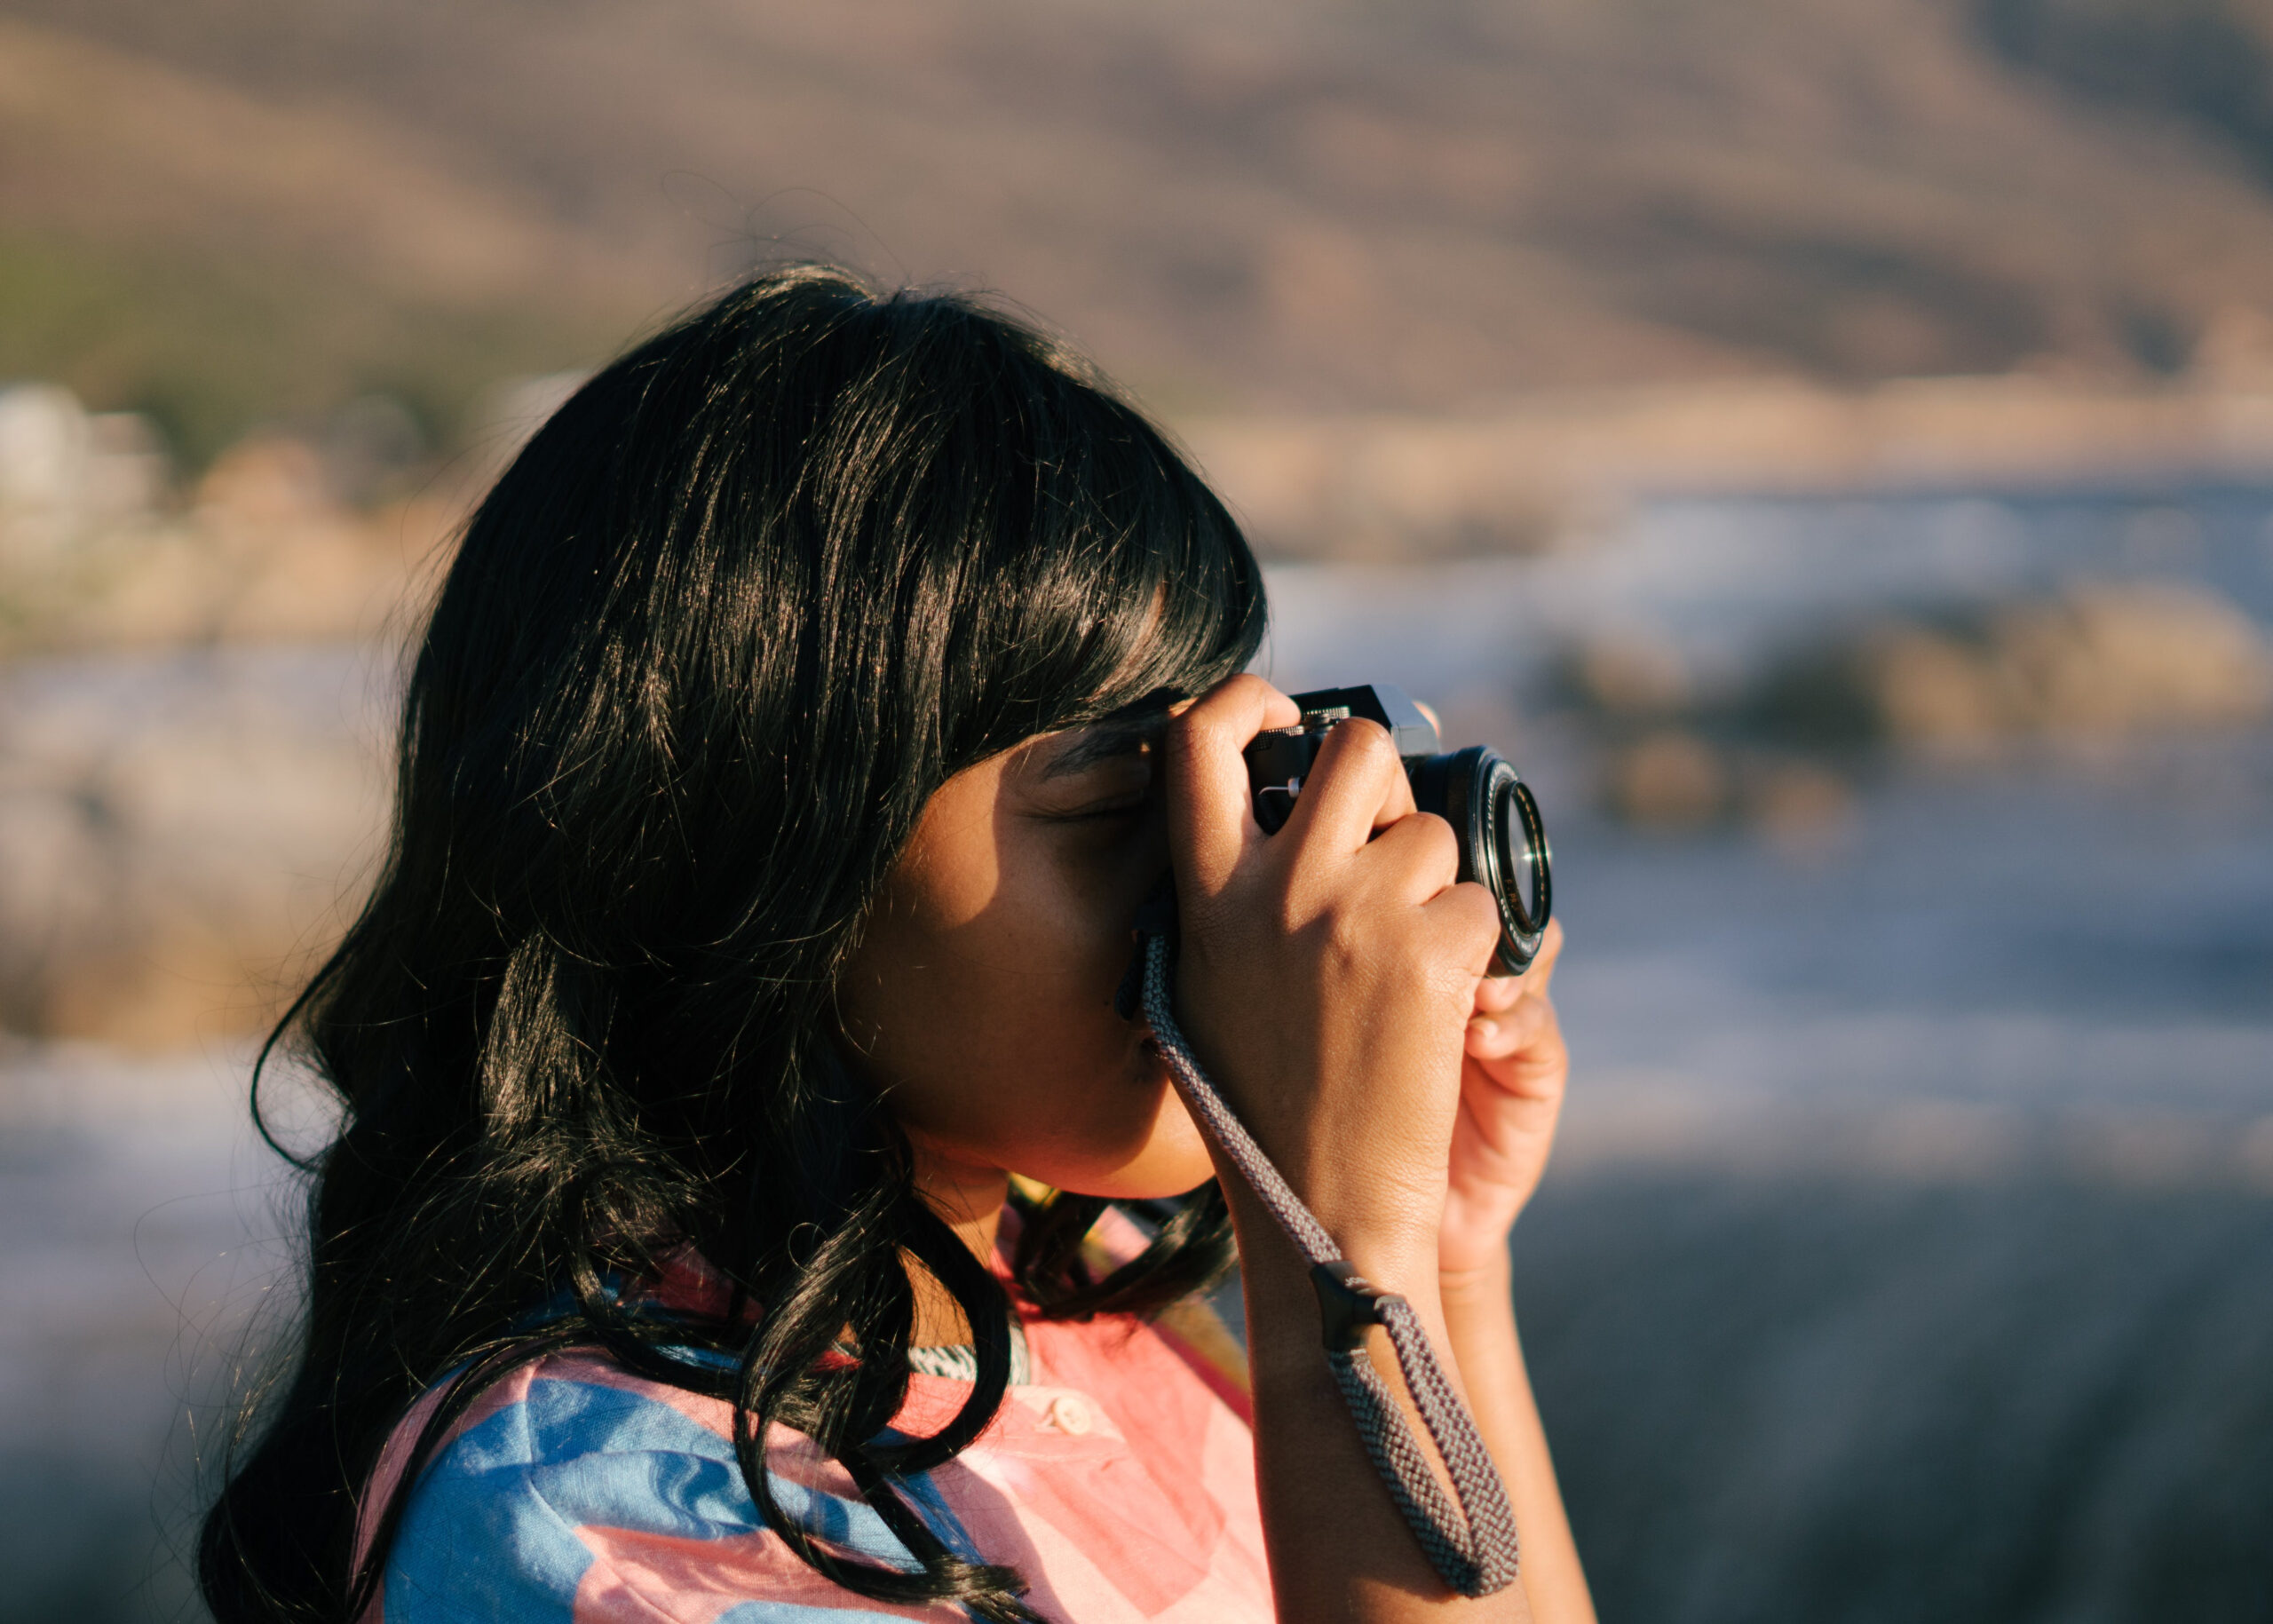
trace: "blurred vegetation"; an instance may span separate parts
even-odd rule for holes
[[[462,434],[479,393],[503,376],[558,369],[604,356],[624,335],[539,305],[471,308],[404,298],[328,267],[297,267],[257,253],[166,250],[75,242],[59,234],[0,229],[0,379],[41,378],[67,384],[94,410],[141,410],[157,422],[184,471],[194,473],[256,426],[280,419],[313,418],[360,396],[382,392],[404,403],[432,442],[449,445]]]
[[[440,442],[488,378],[587,364],[655,314],[780,248],[853,257],[891,278],[1004,288],[1165,405],[1224,409],[1445,409],[1532,392],[1767,375],[1846,382],[2017,369],[2131,384],[2187,370],[2218,322],[2273,306],[2273,23],[2255,0],[1587,0],[1160,4],[1144,9],[1042,0],[862,0],[841,8],[667,0],[635,10],[525,1],[0,0],[0,376],[54,376],[96,405],[151,408],[195,463],[249,422],[383,391],[408,401]]]

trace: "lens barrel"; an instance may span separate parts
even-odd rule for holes
[[[1459,838],[1460,880],[1482,883],[1492,892],[1499,909],[1502,934],[1493,963],[1496,974],[1520,975],[1537,955],[1551,911],[1551,860],[1542,820],[1532,792],[1504,757],[1487,747],[1475,746],[1455,752],[1406,759],[1406,765],[1418,809],[1445,818]]]

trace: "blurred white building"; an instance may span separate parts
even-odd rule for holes
[[[148,417],[125,412],[89,414],[70,390],[53,384],[23,383],[0,388],[0,567],[32,566],[54,559],[87,538],[148,517],[162,499],[170,482],[170,464],[161,437]]]

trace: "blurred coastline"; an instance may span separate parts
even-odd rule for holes
[[[1546,717],[1581,759],[1568,790],[1633,824],[1706,827],[1730,816],[1805,842],[1834,833],[1877,760],[1994,761],[2042,741],[2103,753],[2170,730],[2247,734],[2273,715],[2273,395],[2202,384],[2119,394],[2006,377],[1906,381],[1850,392],[1787,384],[1699,385],[1550,400],[1490,416],[1195,419],[1178,426],[1287,583],[1274,649],[1338,678],[1371,641],[1394,666],[1449,620],[1418,680],[1469,725],[1509,736]],[[51,385],[0,392],[0,642],[13,658],[0,690],[0,1010],[20,1033],[152,1046],[259,1025],[309,947],[339,926],[383,819],[387,683],[460,519],[485,481],[574,376],[501,384],[479,450],[442,463],[368,400],[328,439],[265,432],[225,452],[188,490],[171,491],[152,452]],[[1367,608],[1332,615],[1347,649],[1334,663],[1299,606],[1340,579],[1375,582]],[[1735,552],[1715,528],[1751,514]]]

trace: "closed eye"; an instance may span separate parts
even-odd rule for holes
[[[1147,812],[1152,808],[1153,797],[1147,793],[1130,797],[1124,797],[1094,805],[1047,814],[1055,821],[1088,821],[1137,816]]]
[[[1031,794],[1035,813],[1052,822],[1100,822],[1136,818],[1151,811],[1157,801],[1155,760],[1151,728],[1100,727],[1073,736],[1042,764]]]
[[[1130,783],[1129,773],[1121,772],[1112,775],[1121,782],[1088,798],[1054,797],[1035,809],[1038,815],[1052,822],[1086,822],[1137,817],[1153,811],[1160,800],[1146,775],[1141,782]]]

